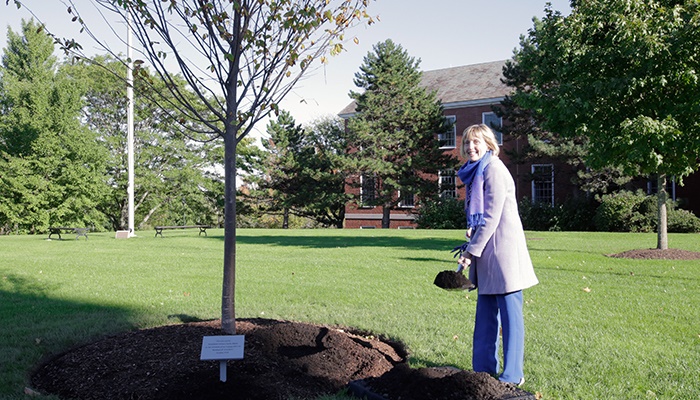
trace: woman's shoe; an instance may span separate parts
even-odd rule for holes
[[[520,387],[525,384],[525,379],[523,376],[517,383],[513,382],[509,382],[505,381],[502,382],[508,383],[514,385],[518,387]]]

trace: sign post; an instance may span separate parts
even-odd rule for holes
[[[225,383],[227,379],[227,360],[239,360],[244,358],[244,349],[245,335],[221,335],[219,336],[204,336],[203,339],[200,360],[219,360],[220,380]]]

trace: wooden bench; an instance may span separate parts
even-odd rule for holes
[[[183,226],[155,226],[156,233],[154,237],[160,236],[163,237],[162,232],[163,230],[178,229],[188,229],[199,228],[199,236],[203,233],[207,236],[206,229],[211,228],[211,225],[185,225]]]
[[[49,227],[49,234],[48,239],[51,239],[52,235],[58,235],[58,239],[62,241],[61,232],[72,233],[76,233],[76,240],[82,236],[88,239],[87,233],[90,231],[90,228],[68,227]]]

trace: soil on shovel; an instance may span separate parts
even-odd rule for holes
[[[442,289],[451,290],[463,290],[472,288],[473,286],[469,279],[465,277],[463,273],[455,271],[450,270],[446,270],[438,273],[439,274],[435,277],[434,284]]]
[[[24,392],[54,394],[66,399],[167,399],[171,400],[222,399],[279,400],[286,399],[315,399],[323,395],[338,393],[353,383],[369,384],[375,399],[397,400],[440,399],[510,399],[518,390],[487,375],[450,368],[412,370],[406,363],[407,354],[403,345],[365,333],[344,329],[304,323],[261,319],[238,319],[237,334],[245,335],[244,359],[228,362],[227,382],[220,382],[218,361],[200,361],[202,336],[222,335],[220,320],[166,326],[129,332],[109,337],[75,348],[46,360],[32,373],[31,386]]]

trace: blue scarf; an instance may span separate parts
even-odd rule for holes
[[[473,227],[480,226],[485,224],[484,217],[484,170],[491,161],[492,151],[488,151],[481,159],[475,162],[468,161],[458,170],[457,174],[462,182],[465,184],[466,191],[465,202],[465,211],[467,218],[467,227]]]

